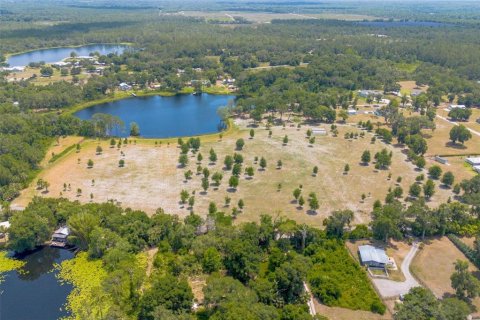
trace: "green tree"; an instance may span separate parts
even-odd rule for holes
[[[465,299],[467,298],[472,299],[478,296],[480,292],[480,281],[470,273],[469,268],[468,262],[466,261],[457,260],[455,263],[455,272],[451,276],[451,284],[456,293],[456,296],[461,299]]]
[[[261,157],[259,164],[262,169],[262,171],[263,169],[264,171],[267,166],[267,162],[265,158],[263,157]]]
[[[209,180],[208,178],[204,177],[201,182],[202,188],[205,191],[203,192],[207,192],[208,189],[210,185]]]
[[[328,218],[323,221],[323,225],[326,226],[326,231],[328,236],[333,237],[339,238],[343,238],[345,227],[349,226],[353,219],[354,215],[353,211],[349,210],[344,210],[342,211],[334,211]]]
[[[50,236],[51,228],[48,217],[36,213],[31,210],[26,210],[23,212],[14,214],[10,219],[11,224],[8,230],[9,236],[9,248],[15,252],[22,253],[25,251],[35,249],[37,246],[42,245],[48,240]]]
[[[415,183],[414,183],[410,186],[409,191],[409,195],[412,197],[417,198],[419,197],[421,192],[421,188],[419,184]]]
[[[314,213],[319,207],[319,202],[317,197],[315,193],[314,194],[313,192],[309,194],[309,198],[308,199],[310,210],[312,210]]]
[[[240,151],[242,150],[245,144],[244,139],[241,138],[237,140],[236,143],[236,149]]]
[[[300,195],[299,200],[298,198],[298,203],[300,207],[303,207],[304,203],[305,205],[305,201],[303,197],[303,196]]]
[[[361,162],[365,165],[369,165],[368,164],[371,160],[371,154],[369,150],[365,150],[362,154],[361,158]]]
[[[93,168],[94,164],[93,160],[91,159],[90,158],[87,162],[87,167],[89,168]]]
[[[454,176],[452,172],[448,171],[449,172],[445,172],[442,178],[441,182],[446,186],[451,187],[453,185],[455,178],[454,180]]]
[[[188,156],[185,154],[181,154],[178,161],[181,167],[185,167],[188,163],[189,159],[188,161]]]
[[[209,247],[204,251],[202,261],[202,268],[204,272],[209,273],[215,272],[221,269],[222,267],[222,258],[220,254],[217,249],[213,247]]]
[[[155,274],[151,286],[145,292],[140,301],[140,313],[139,317],[142,319],[153,319],[152,314],[156,307],[161,306],[169,310],[179,313],[183,311],[185,312],[189,312],[192,306],[193,298],[193,294],[187,280],[170,275],[165,275]]]
[[[182,190],[180,193],[180,197],[182,205],[183,203],[184,205],[189,197],[189,192],[186,190]]]
[[[288,144],[289,139],[287,135],[285,135],[283,139],[283,143],[284,145]]]
[[[301,194],[301,190],[300,188],[296,188],[295,190],[294,188],[293,195],[296,201],[298,201],[299,198]]]
[[[239,182],[239,178],[236,176],[232,175],[229,180],[229,187],[235,189],[238,187]]]
[[[209,154],[210,152],[210,154],[209,158],[210,162],[215,163],[217,160],[217,155],[213,149],[214,148],[211,148]]]
[[[423,187],[424,195],[426,199],[430,199],[434,194],[435,192],[435,184],[432,179],[428,179]]]
[[[429,168],[428,173],[429,171],[429,175],[432,179],[437,180],[441,177],[442,171],[442,169],[437,165],[433,165],[433,166]]]
[[[215,183],[217,187],[220,186],[220,183],[223,178],[223,174],[219,172],[216,172],[212,175],[212,179]]]
[[[228,154],[225,158],[224,163],[226,170],[231,170],[233,165],[234,161],[233,157],[229,155]]]
[[[470,131],[463,125],[453,126],[449,133],[450,139],[454,144],[458,141],[462,144],[472,138],[472,135]]]
[[[254,129],[250,129],[249,135],[250,133],[250,138],[253,139],[255,135],[255,133]]]
[[[130,136],[137,137],[135,136],[140,136],[140,129],[137,123],[133,122],[131,123],[130,124]]]

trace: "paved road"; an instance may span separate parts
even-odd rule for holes
[[[458,123],[450,120],[445,117],[439,115],[435,115],[439,118],[454,125],[459,125]],[[471,133],[475,135],[480,136],[480,132],[474,130],[467,127],[467,128]]]
[[[420,286],[413,276],[410,271],[410,265],[418,249],[418,245],[414,244],[406,256],[402,263],[401,268],[406,280],[403,282],[399,282],[386,279],[380,279],[374,278],[373,281],[375,285],[383,298],[397,296],[408,293],[411,288]]]

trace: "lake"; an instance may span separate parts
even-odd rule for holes
[[[58,62],[70,56],[71,51],[75,52],[79,56],[87,56],[91,53],[98,51],[101,55],[106,55],[110,53],[114,53],[121,54],[130,46],[113,44],[93,44],[77,47],[65,47],[42,49],[27,52],[10,56],[8,58],[6,62],[12,67],[17,66],[26,66],[30,63],[43,61],[46,63],[51,63]]]
[[[72,288],[69,284],[60,284],[56,277],[57,273],[53,266],[74,257],[73,253],[67,250],[63,249],[48,247],[43,247],[22,258],[25,264],[19,271],[11,271],[4,274],[5,278],[3,283],[0,286],[0,319],[11,320],[49,320],[56,319],[69,315],[63,308],[66,299]]]
[[[453,26],[452,24],[440,22],[424,21],[361,21],[355,23],[365,26],[374,27],[387,28],[410,27],[426,27],[435,28],[442,27]]]
[[[126,129],[121,132],[113,132],[115,136],[127,137],[129,134],[130,123],[135,122],[139,125],[141,136],[147,138],[161,138],[191,136],[218,132],[226,127],[217,112],[219,108],[228,104],[235,97],[227,95],[215,95],[203,94],[201,95],[177,95],[169,97],[156,96],[140,97],[134,97],[107,103],[100,104],[78,111],[74,115],[85,120],[91,119],[95,113],[104,113],[113,115],[119,117],[125,124]]]

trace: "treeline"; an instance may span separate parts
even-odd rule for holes
[[[342,241],[331,239],[322,231],[284,219],[273,220],[270,216],[261,215],[260,223],[244,223],[233,227],[233,217],[217,211],[212,212],[204,219],[193,213],[181,221],[178,216],[166,214],[160,208],[151,218],[141,211],[121,208],[110,203],[82,205],[62,199],[35,198],[23,212],[11,214],[9,234],[9,248],[21,252],[32,249],[48,240],[52,231],[60,225],[67,225],[72,230],[68,241],[86,253],[77,256],[79,269],[86,254],[89,261],[101,261],[102,279],[98,287],[89,288],[100,298],[88,300],[78,303],[82,297],[91,297],[91,293],[78,292],[75,305],[66,305],[75,314],[88,314],[93,317],[102,312],[104,317],[115,319],[168,319],[172,318],[191,319],[198,317],[205,319],[311,319],[306,302],[308,296],[304,288],[304,282],[308,281],[314,294],[327,305],[366,310],[383,313],[385,308],[371,286],[365,273],[349,255]],[[203,289],[204,300],[196,309],[192,309],[195,296],[188,280],[202,275],[207,279]],[[152,247],[159,248],[153,260],[153,270],[150,276],[140,269],[139,254]]]

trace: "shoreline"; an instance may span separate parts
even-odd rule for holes
[[[141,97],[157,96],[166,97],[171,97],[179,95],[186,95],[193,94],[193,88],[185,88],[181,90],[176,92],[166,91],[159,91],[155,90],[149,91],[135,91],[135,90],[126,92],[124,91],[116,91],[113,96],[107,97],[100,99],[84,102],[64,109],[61,114],[64,115],[72,115],[77,112],[87,108],[92,107],[98,104],[108,103],[130,98]],[[203,93],[214,95],[227,95],[236,97],[235,93],[224,91],[220,91],[210,90],[206,89]],[[54,110],[47,113],[58,111]],[[137,96],[132,96],[133,93]]]
[[[9,63],[7,61],[10,57],[14,56],[28,53],[36,51],[45,50],[55,49],[70,48],[74,49],[75,48],[79,48],[84,46],[97,45],[118,45],[129,46],[133,46],[133,43],[126,42],[122,42],[120,43],[89,43],[77,45],[65,46],[60,46],[46,47],[28,50],[21,51],[12,53],[6,53],[5,56],[5,63]]]

